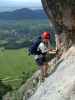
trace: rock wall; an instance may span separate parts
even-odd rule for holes
[[[72,44],[71,45],[75,43],[75,0],[41,0],[42,2],[43,7],[50,21],[51,22],[52,22],[54,26],[57,31],[57,33],[61,30],[63,32],[64,32],[65,37],[61,37],[63,38],[65,42],[63,43],[66,49],[70,48],[69,47],[68,44]],[[61,28],[58,28],[59,27]]]
[[[29,100],[75,100],[75,46],[73,46],[63,55],[62,59],[63,57],[63,60],[58,66],[57,70],[50,76],[46,79],[44,83],[41,84],[38,88],[36,92]]]

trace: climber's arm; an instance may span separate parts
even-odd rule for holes
[[[55,49],[48,49],[48,53],[51,54],[56,54],[57,52],[57,50]]]

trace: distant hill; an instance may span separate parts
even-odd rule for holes
[[[44,11],[42,10],[32,10],[30,9],[25,8],[17,10],[10,12],[1,12],[0,15],[0,19],[3,20],[16,20],[29,19],[47,19],[47,16],[46,16]]]

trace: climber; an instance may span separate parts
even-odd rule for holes
[[[39,38],[38,39],[37,38],[35,42],[34,40],[34,42],[30,48],[29,49],[29,54],[35,55],[34,56],[34,58],[36,62],[40,68],[41,72],[42,80],[44,80],[44,78],[48,76],[48,72],[47,74],[48,70],[48,65],[49,59],[47,59],[48,55],[52,54],[53,55],[54,54],[55,55],[57,50],[56,49],[52,49],[51,46],[50,42],[51,40],[51,34],[48,32],[43,32]]]
[[[44,79],[44,78],[48,76],[48,72],[47,74],[48,68],[48,61],[46,56],[48,52],[49,53],[55,54],[56,52],[56,50],[55,49],[51,49],[50,43],[51,35],[49,32],[43,32],[41,35],[41,41],[38,46],[37,51],[41,51],[42,52],[38,55],[37,53],[35,56],[36,63],[40,66],[41,73],[42,79],[43,81]]]

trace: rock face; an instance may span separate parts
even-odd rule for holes
[[[36,92],[29,100],[75,100],[75,46],[73,46],[67,51],[68,52],[64,54],[62,58],[63,58],[63,60],[58,66],[57,70],[50,76],[46,79],[44,83],[41,83],[40,88],[39,86]]]
[[[42,2],[43,7],[50,21],[51,22],[52,22],[55,27],[55,29],[58,31],[55,33],[62,33],[64,30],[64,34],[66,36],[61,38],[64,38],[64,45],[67,50],[69,48],[68,44],[74,44],[75,42],[75,0],[41,0]]]

